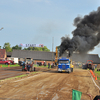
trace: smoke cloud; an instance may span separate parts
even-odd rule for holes
[[[76,27],[76,29],[72,32],[73,36],[71,39],[68,37],[62,37],[61,39],[62,41],[60,47],[60,57],[64,52],[66,50],[70,51],[69,52],[69,56],[71,56],[74,50],[75,51],[76,51],[83,54],[83,53],[87,53],[89,51],[93,50],[95,46],[99,44],[100,40],[100,7],[98,7],[97,11],[94,11],[89,14],[90,15],[85,15],[84,18],[78,17],[77,16],[74,20],[74,24]]]

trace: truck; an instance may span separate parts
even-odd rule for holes
[[[57,65],[58,72],[69,72],[67,73],[73,72],[73,67],[75,66],[72,65],[72,61],[68,58],[62,58],[64,57],[58,59],[58,67]]]

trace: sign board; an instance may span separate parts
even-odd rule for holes
[[[19,44],[19,47],[44,47],[44,45],[42,44]]]

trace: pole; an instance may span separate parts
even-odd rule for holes
[[[54,41],[54,37],[52,37],[52,64],[53,62],[53,51]]]

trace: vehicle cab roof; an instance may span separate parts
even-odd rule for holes
[[[69,59],[67,58],[61,58],[58,60],[65,60],[69,61]]]

